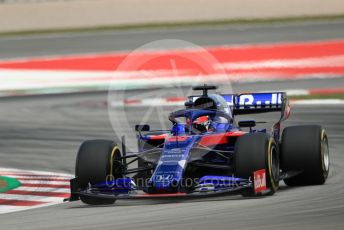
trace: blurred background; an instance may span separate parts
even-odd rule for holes
[[[193,22],[264,19],[295,17],[311,17],[339,15],[343,14],[343,3],[339,0],[330,0],[326,1],[316,0],[291,0],[287,1],[279,0],[215,0],[211,1],[205,0],[145,0],[143,3],[142,0],[2,0],[0,10],[1,19],[0,26],[0,32],[43,30],[49,30],[75,28],[88,28],[97,27],[138,25]]]
[[[0,72],[1,78],[0,95],[19,95],[108,90],[109,79],[118,78],[117,89],[169,86],[176,78],[188,85],[199,72],[215,75],[217,71],[229,73],[231,82],[269,82],[278,80],[332,77],[343,75],[343,46],[342,42],[344,5],[342,0],[318,0],[244,0],[240,1],[232,0],[144,0],[99,0],[1,0],[0,5]],[[207,66],[213,70],[204,70],[182,60],[174,68],[179,70],[178,75],[184,75],[183,80],[175,76],[168,81],[166,76],[173,74],[169,56],[160,57],[161,50],[177,49],[172,55],[186,55],[186,60],[190,57],[203,57],[202,53],[210,53],[219,63]],[[150,63],[128,66],[120,73],[118,69],[129,53],[140,48],[140,58],[149,59]],[[158,81],[151,76],[133,79],[133,75],[141,75],[144,70],[146,75],[157,73],[165,76],[165,81]],[[331,83],[319,81],[318,86],[330,88],[338,85],[338,79]],[[190,54],[191,46],[201,46],[206,50],[200,51],[194,47]],[[145,52],[145,50],[159,50],[159,52]],[[170,39],[167,43],[156,41]],[[243,84],[242,90],[248,90]],[[184,48],[190,48],[187,53]],[[265,86],[257,88],[264,90]],[[185,43],[176,40],[189,42]]]

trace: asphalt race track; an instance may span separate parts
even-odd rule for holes
[[[311,186],[299,188],[290,188],[281,183],[280,191],[272,197],[253,199],[244,199],[239,196],[232,196],[198,200],[168,201],[119,201],[113,206],[94,207],[75,202],[20,212],[0,215],[0,229],[149,229],[317,229],[343,229],[344,223],[344,152],[344,105],[313,106],[294,106],[290,120],[284,125],[311,124],[322,124],[327,131],[329,138],[331,161],[330,175],[326,184],[322,186]],[[99,138],[113,139],[114,134],[108,116],[107,106],[103,105],[107,98],[107,93],[105,93],[8,98],[0,98],[0,167],[7,167],[73,173],[77,148],[83,140]],[[303,40],[316,40],[322,38],[336,39],[344,37],[343,33],[326,24],[322,26],[316,25],[317,31],[312,34],[302,27],[292,26]],[[296,88],[297,83],[276,82],[267,84],[254,84],[234,85],[235,90],[250,88],[252,90],[271,89]],[[309,87],[343,86],[343,80],[337,79],[328,81],[323,80],[301,81],[300,84]],[[291,37],[280,37],[278,41],[293,41],[292,29],[287,26],[275,26],[265,26],[261,36],[268,37],[268,31],[283,31],[286,27]],[[25,50],[21,53],[15,48],[12,54],[9,49],[2,57],[19,57],[42,55],[36,50]],[[144,108],[126,108],[126,113],[132,126],[139,120]],[[24,46],[25,40],[5,40],[13,45],[19,42]],[[149,118],[154,127],[158,126],[157,119],[153,116]],[[57,50],[46,48],[43,55],[52,54]],[[268,113],[264,118],[272,122],[276,117]],[[255,33],[259,34],[259,28],[250,28]],[[65,38],[54,38],[58,41],[64,41]],[[6,46],[0,41],[1,49]],[[263,43],[262,38],[255,40]],[[96,51],[105,51],[100,48]],[[125,49],[135,48],[129,46]],[[241,43],[239,38],[236,42]]]
[[[70,34],[35,35],[23,37],[11,36],[0,37],[0,58],[3,59],[39,56],[49,56],[82,53],[92,53],[131,50],[139,47],[149,42],[162,39],[179,39],[194,43],[197,45],[206,46],[237,44],[246,44],[284,42],[290,42],[313,41],[329,39],[336,39],[344,37],[344,20],[324,20],[324,21],[289,23],[281,23],[249,25],[206,26],[190,28],[170,29],[152,29],[146,30],[142,29],[138,30],[108,31],[95,33],[89,32]]]

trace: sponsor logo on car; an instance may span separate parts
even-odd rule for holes
[[[155,178],[155,182],[161,182],[168,181],[172,180],[174,175],[172,174],[164,174],[162,175],[156,175]]]
[[[266,170],[264,169],[260,169],[262,170],[255,171],[254,174],[254,187],[255,193],[259,193],[265,191],[266,189]]]

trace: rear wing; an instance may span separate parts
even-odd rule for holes
[[[222,95],[224,99],[225,99],[227,103],[232,109],[234,115],[240,115],[260,113],[269,112],[276,112],[281,111],[283,114],[288,105],[288,101],[287,96],[285,92],[275,92],[273,93],[248,93],[236,95],[237,94],[230,94]]]
[[[287,96],[285,92],[268,92],[264,93],[255,93],[233,94],[223,94],[221,95],[225,100],[229,107],[231,108],[233,115],[240,115],[261,113],[270,112],[281,112],[281,120],[285,120],[289,115],[290,109],[288,100]],[[193,102],[201,96],[190,96],[189,100]]]

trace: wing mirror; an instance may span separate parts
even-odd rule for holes
[[[140,131],[138,132],[145,131],[150,131],[150,126],[147,124],[143,124],[145,125],[135,125],[135,131]]]

